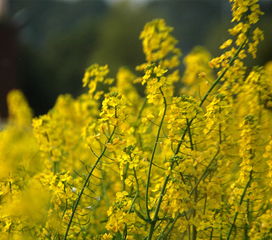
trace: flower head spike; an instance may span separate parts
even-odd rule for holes
[[[17,125],[22,126],[27,126],[31,124],[32,112],[23,94],[20,90],[13,90],[11,91],[10,91],[7,97],[8,108],[9,114],[9,121]]]
[[[110,78],[106,78],[106,77],[109,72],[108,64],[103,66],[97,64],[93,64],[87,69],[84,75],[83,82],[83,87],[88,86],[89,90],[89,94],[93,95],[96,90],[97,86],[97,83],[101,82],[102,83],[107,84],[111,84],[113,81],[114,80]]]
[[[173,28],[168,26],[163,19],[156,19],[146,24],[140,36],[141,41],[142,39],[143,50],[145,54],[147,63],[148,62],[158,63],[164,67],[171,68],[177,67],[179,64],[179,56],[181,55],[181,51],[176,47],[177,41],[171,34]]]

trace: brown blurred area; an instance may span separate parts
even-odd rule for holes
[[[18,53],[18,43],[17,39],[18,33],[17,35],[18,30],[16,26],[8,19],[7,14],[7,0],[0,0],[0,87],[1,85],[0,92],[0,115],[1,119],[5,119],[7,116],[7,112],[6,95],[10,90],[18,87],[17,78],[17,64],[16,64]]]

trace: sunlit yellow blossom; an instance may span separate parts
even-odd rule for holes
[[[82,81],[83,81],[83,87],[88,86],[89,90],[89,94],[93,95],[97,87],[97,84],[100,83],[111,84],[113,80],[114,79],[106,78],[105,78],[108,73],[109,73],[109,69],[107,65],[101,66],[97,64],[93,64],[86,70]]]
[[[170,34],[173,30],[173,28],[166,25],[165,21],[162,19],[156,19],[146,24],[140,36],[141,41],[142,39],[143,48],[146,58],[147,63],[159,63],[163,67],[172,68],[178,66],[179,62],[178,57],[181,53],[177,47],[176,49],[177,40]]]

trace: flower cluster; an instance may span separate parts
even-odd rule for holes
[[[143,50],[145,54],[147,63],[156,63],[162,65],[163,68],[171,68],[179,66],[179,56],[181,55],[181,51],[176,47],[177,41],[170,33],[174,30],[169,25],[168,27],[163,19],[156,19],[146,24],[140,36],[141,41],[142,39]]]

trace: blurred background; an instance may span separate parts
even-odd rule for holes
[[[218,54],[218,46],[228,37],[227,32],[231,16],[229,0],[79,0],[0,0],[0,117],[4,119],[7,115],[5,98],[8,91],[15,88],[23,91],[36,115],[46,113],[53,105],[58,95],[64,93],[69,93],[76,97],[83,91],[81,80],[85,70],[91,63],[109,64],[113,76],[116,72],[119,66],[126,66],[132,70],[137,65],[144,61],[139,35],[145,23],[155,18],[165,18],[168,24],[174,27],[174,35],[179,41],[179,46],[185,56],[196,44],[206,47],[214,56]],[[262,19],[261,24],[265,31],[265,40],[262,44],[258,59],[254,64],[263,64],[272,59],[272,0],[261,0],[262,10],[267,13]]]

